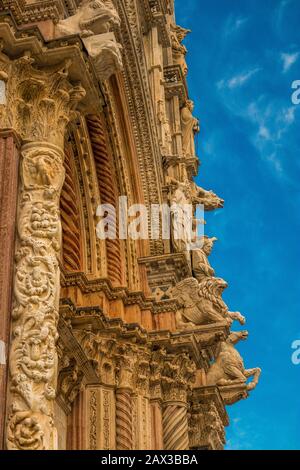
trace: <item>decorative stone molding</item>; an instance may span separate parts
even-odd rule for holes
[[[116,408],[115,398],[113,389],[99,385],[89,385],[86,389],[86,410],[87,442],[87,450],[110,450],[116,448],[115,430]]]
[[[149,82],[149,73],[145,57],[143,39],[139,25],[140,20],[139,11],[135,0],[125,0],[122,2],[118,2],[118,10],[121,20],[120,30],[116,32],[117,41],[122,44],[123,50],[123,62],[124,68],[123,75],[125,91],[127,96],[130,119],[133,131],[135,143],[139,164],[139,172],[142,184],[143,195],[146,207],[150,209],[151,204],[160,204],[162,200],[161,186],[162,176],[161,162],[159,145],[157,138],[156,130],[152,124],[155,120],[152,98]],[[163,242],[161,238],[157,240],[150,240],[149,242],[152,255],[164,254]]]
[[[0,4],[0,11],[9,11],[13,16],[16,22],[19,24],[33,23],[41,21],[50,20],[57,22],[64,13],[64,3],[60,0],[47,0],[47,2],[40,0],[32,2],[28,2],[24,0],[2,0]]]

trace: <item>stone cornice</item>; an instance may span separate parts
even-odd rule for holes
[[[73,328],[86,329],[93,331],[106,331],[110,334],[126,340],[133,340],[137,344],[146,344],[151,345],[155,348],[165,348],[169,353],[182,352],[188,352],[198,366],[207,370],[210,362],[214,358],[216,347],[221,338],[226,337],[228,333],[228,326],[224,323],[204,326],[191,331],[173,332],[166,330],[160,330],[148,332],[137,323],[129,324],[118,318],[107,318],[100,307],[75,307],[73,303],[67,299],[61,299],[60,312],[62,317],[71,324]]]
[[[8,12],[9,11],[11,12],[17,24],[24,24],[31,23],[48,20],[52,20],[54,22],[58,22],[59,18],[63,17],[65,10],[64,2],[60,0],[50,0],[44,1],[42,0],[29,3],[24,0],[2,0],[0,3],[0,11]]]
[[[62,287],[69,287],[74,286],[79,287],[82,293],[86,294],[94,292],[103,292],[109,300],[122,300],[126,306],[131,305],[138,305],[143,310],[149,310],[155,314],[167,312],[175,312],[178,307],[176,300],[165,300],[157,303],[152,297],[146,297],[142,291],[137,291],[135,292],[131,291],[125,287],[113,287],[111,282],[108,278],[88,279],[84,273],[67,273],[62,270],[61,283]]]

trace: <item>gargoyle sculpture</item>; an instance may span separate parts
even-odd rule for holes
[[[219,322],[226,320],[230,326],[234,320],[238,320],[241,324],[245,324],[245,318],[238,312],[229,312],[227,306],[221,297],[223,290],[227,287],[227,283],[222,279],[214,277],[208,277],[200,283],[194,278],[189,278],[185,279],[176,285],[173,289],[172,294],[179,304],[180,308],[176,313],[176,325],[178,329],[195,329],[196,326]]]
[[[202,248],[192,250],[191,254],[192,262],[192,269],[193,275],[197,280],[200,283],[208,277],[214,277],[215,273],[208,260],[208,257],[211,253],[214,243],[218,239],[214,237],[212,238],[205,236],[202,239]]]
[[[208,371],[207,378],[207,385],[219,385],[221,386],[237,384],[245,384],[248,378],[253,377],[253,380],[247,384],[247,390],[249,391],[254,389],[258,383],[261,372],[261,368],[245,369],[243,360],[241,356],[234,346],[237,343],[242,340],[246,340],[248,336],[248,331],[242,331],[238,332],[232,332],[229,336],[226,341],[221,342],[219,346],[219,351],[215,362]]]
[[[83,0],[79,6],[75,14],[68,18],[59,21],[57,25],[57,31],[59,35],[69,35],[80,34],[83,36],[89,36],[95,34],[101,34],[109,32],[112,26],[120,24],[120,19],[114,6],[112,0]]]
[[[184,74],[187,75],[188,70],[185,58],[187,51],[186,47],[182,43],[187,34],[188,34],[192,31],[181,27],[177,25],[172,25],[171,23],[170,33],[174,63],[180,65]]]
[[[211,211],[220,208],[224,207],[224,200],[216,195],[213,191],[209,191],[204,189],[200,187],[194,182],[186,178],[184,181],[178,181],[175,177],[168,176],[166,180],[167,185],[172,186],[177,190],[181,192],[190,203],[193,202],[197,204],[203,204],[205,211]],[[183,203],[176,201],[177,204]],[[172,200],[171,203],[176,202]]]
[[[192,182],[191,185],[191,190],[192,194],[193,202],[200,204],[203,204],[204,206],[205,211],[211,211],[219,208],[223,208],[224,204],[224,200],[218,196],[212,191],[208,191],[196,185],[196,183]]]

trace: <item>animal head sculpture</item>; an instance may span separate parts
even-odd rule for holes
[[[79,6],[75,14],[65,19],[58,22],[57,26],[57,30],[60,35],[66,35],[79,34],[86,36],[96,34],[96,35],[106,33],[110,31],[112,27],[120,25],[120,19],[112,1],[113,0],[83,0]]]
[[[243,331],[233,332],[231,332],[226,341],[229,344],[234,345],[238,343],[240,341],[245,341],[248,337],[248,331],[244,330]]]

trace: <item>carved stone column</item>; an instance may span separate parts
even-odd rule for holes
[[[17,200],[18,166],[19,160],[19,146],[20,142],[18,136],[11,130],[0,130],[0,205],[1,209],[0,216],[0,314],[0,449],[3,449],[6,385],[7,387],[7,356],[10,327],[10,318],[12,290],[13,259],[15,235],[16,212]]]
[[[55,449],[57,440],[53,420],[53,412],[57,375],[57,356],[56,349],[60,280],[59,262],[61,243],[61,226],[59,214],[59,203],[60,193],[64,179],[63,156],[64,135],[66,126],[72,116],[77,103],[86,94],[80,85],[73,87],[67,80],[69,63],[64,63],[59,66],[41,70],[32,66],[33,60],[28,53],[19,59],[6,62],[7,74],[7,113],[1,116],[7,127],[12,127],[20,134],[24,143],[21,150],[20,181],[18,200],[17,235],[15,254],[14,293],[12,316],[11,340],[9,360],[10,371],[8,397],[7,448],[12,449]]]
[[[131,450],[133,447],[133,413],[132,384],[135,359],[133,355],[130,351],[128,355],[124,356],[119,359],[119,368],[118,385],[116,391],[116,450]]]
[[[181,391],[175,388],[171,391],[173,392],[173,397],[168,398],[164,404],[163,417],[164,445],[165,450],[187,450],[189,447],[188,431],[187,408],[182,396],[182,401],[177,401]]]
[[[162,380],[164,396],[163,397],[163,424],[164,450],[189,450],[187,404],[187,393],[194,378],[196,368],[194,363],[190,359],[187,354],[181,353],[177,355],[169,355],[166,357]]]

